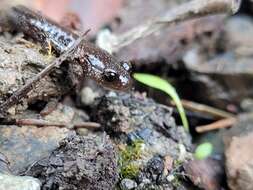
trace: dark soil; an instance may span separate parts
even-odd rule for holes
[[[49,189],[54,190],[60,189],[65,190],[80,190],[78,189],[97,190],[102,189],[109,190],[118,182],[118,175],[116,161],[117,155],[113,146],[107,135],[104,135],[90,135],[85,137],[81,136],[73,135],[61,142],[59,147],[47,158],[40,160],[32,166],[27,174],[39,178],[43,184],[42,187],[43,190]]]

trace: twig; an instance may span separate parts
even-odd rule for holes
[[[74,124],[74,128],[76,129],[81,128],[93,129],[97,129],[101,128],[101,125],[99,123],[93,122],[82,122]]]
[[[218,109],[210,106],[194,102],[187,100],[181,99],[181,104],[182,102],[183,107],[189,110],[206,114],[213,116],[215,119],[230,118],[235,116],[234,114],[227,112],[223,110]],[[171,101],[171,104],[174,105],[175,105],[175,103]]]
[[[209,15],[225,13],[231,14],[235,13],[239,8],[242,0],[193,0],[183,4],[174,8],[174,9],[170,10],[158,17],[150,20],[143,24],[133,28],[125,33],[117,35],[116,34],[112,34],[107,31],[98,35],[97,43],[100,47],[105,49],[110,52],[115,52],[122,48],[122,47],[126,46],[130,44],[138,39],[143,38],[160,30],[171,25],[191,19]]]
[[[233,117],[232,118],[228,118],[220,120],[210,124],[196,127],[196,131],[199,133],[201,133],[213,130],[224,128],[230,127],[236,123],[237,119]]]
[[[69,125],[76,129],[79,128],[96,129],[98,129],[102,126],[98,123],[92,122],[81,122],[72,124],[71,122],[70,124],[59,122],[54,122],[48,121],[41,119],[16,119],[15,122],[16,125],[27,125],[44,126],[50,126],[65,127]]]
[[[54,70],[52,69],[59,67],[63,61],[67,59],[70,55],[73,50],[80,44],[87,32],[86,32],[79,38],[78,38],[72,46],[57,58],[39,73],[31,80],[29,81],[22,87],[11,95],[4,103],[0,105],[0,115],[2,118],[4,114],[5,115],[8,109],[12,106],[16,104],[23,98],[27,95],[27,93],[31,91],[41,79]]]

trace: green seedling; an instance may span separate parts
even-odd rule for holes
[[[163,79],[157,76],[148,74],[140,73],[136,73],[133,75],[136,80],[146,85],[160,90],[164,92],[171,97],[175,104],[178,110],[184,127],[186,131],[189,131],[189,126],[184,109],[181,102],[179,97],[175,89],[170,83]]]
[[[205,159],[206,158],[212,154],[213,149],[213,145],[211,143],[207,142],[205,143],[203,143],[199,145],[198,146],[195,151],[194,156],[196,159],[201,160]]]

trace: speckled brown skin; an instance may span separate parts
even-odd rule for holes
[[[83,40],[73,53],[73,56],[67,60],[71,62],[70,67],[70,78],[74,80],[73,83],[78,83],[85,76],[91,78],[101,85],[107,88],[118,90],[126,90],[130,88],[132,82],[130,74],[131,65],[127,62],[122,61],[118,61],[115,57],[91,43],[85,40]],[[9,10],[7,15],[8,21],[12,28],[39,42],[43,45],[50,43],[57,53],[61,54],[74,44],[75,40],[79,37],[66,28],[60,26],[56,23],[38,13],[27,8],[23,6],[15,6]]]

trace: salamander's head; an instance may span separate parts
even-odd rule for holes
[[[99,84],[106,88],[123,91],[127,90],[131,87],[132,83],[131,72],[131,65],[129,62],[123,61],[117,61],[117,59],[113,56],[107,52],[99,48],[93,46],[93,48],[87,48],[86,46],[85,56],[84,54],[85,60],[83,64],[87,64],[85,69],[88,77],[92,78],[94,80]]]
[[[104,69],[103,76],[102,75],[103,85],[106,87],[108,87],[112,89],[119,90],[126,90],[130,88],[132,84],[131,71],[131,65],[129,62],[121,61],[122,62],[117,62],[115,66],[109,66],[108,68]]]

